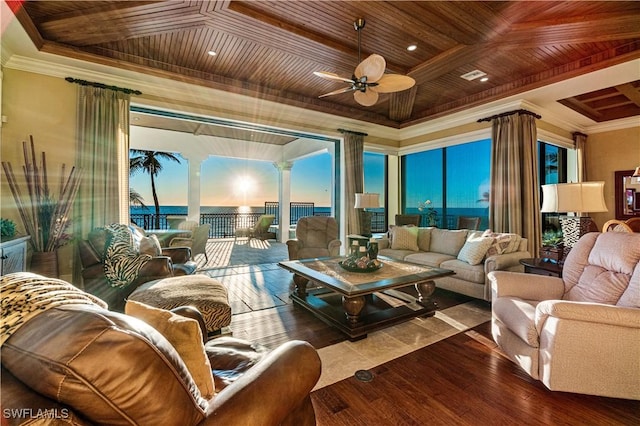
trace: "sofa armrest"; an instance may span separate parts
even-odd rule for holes
[[[171,258],[167,256],[158,256],[150,259],[139,271],[137,280],[139,280],[143,277],[167,277],[173,275],[173,266]]]
[[[211,400],[206,412],[206,419],[200,425],[241,424],[280,424],[290,413],[295,411],[307,398],[320,377],[321,361],[316,351],[309,343],[301,341],[291,341],[283,344],[268,354],[259,362],[251,368],[236,381],[223,389]]]
[[[527,300],[540,300],[561,299],[564,293],[564,285],[561,278],[516,272],[500,271],[493,271],[488,274],[488,279],[491,283],[492,301],[499,297],[516,297]]]
[[[557,318],[587,322],[606,324],[616,326],[640,329],[640,309],[617,306],[598,303],[557,300],[546,300],[538,304],[536,311],[536,326],[541,325],[546,321],[547,317],[552,316]]]
[[[518,262],[522,259],[531,258],[531,255],[525,251],[520,251],[512,253],[495,255],[486,258],[484,263],[485,275],[492,271],[501,271],[514,270],[517,272],[523,272],[523,266]]]
[[[187,262],[191,260],[191,247],[181,246],[179,247],[168,247],[162,248],[162,255],[171,258],[172,263],[177,264],[182,264]]]

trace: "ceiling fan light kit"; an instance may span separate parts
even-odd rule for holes
[[[379,93],[389,93],[407,90],[415,85],[415,80],[408,76],[396,74],[385,74],[386,62],[382,56],[374,53],[361,62],[361,31],[364,27],[366,22],[363,18],[359,18],[354,21],[354,28],[358,33],[358,64],[351,78],[342,77],[334,73],[322,71],[313,72],[316,76],[327,79],[347,83],[348,87],[330,92],[319,96],[320,98],[348,92],[354,92],[354,98],[357,103],[364,106],[371,106],[378,102]]]

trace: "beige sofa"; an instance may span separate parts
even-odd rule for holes
[[[490,231],[450,230],[427,227],[400,226],[402,227],[391,227],[387,237],[379,239],[379,255],[419,264],[453,270],[456,275],[435,279],[436,286],[445,289],[480,299],[491,301],[491,290],[487,275],[491,271],[501,270],[522,272],[523,268],[518,260],[532,257],[527,250],[527,239],[514,234],[494,233]]]
[[[492,316],[492,337],[507,356],[534,378],[539,379],[551,390],[640,400],[640,233],[587,233],[577,242],[569,253],[563,267],[563,278],[514,273],[494,272],[490,274],[493,289]]]

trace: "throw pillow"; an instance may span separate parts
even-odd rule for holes
[[[449,230],[434,228],[431,231],[430,252],[445,254],[456,257],[463,246],[466,240],[468,232],[467,230]]]
[[[489,248],[493,243],[493,237],[480,237],[478,238],[470,238],[469,237],[460,251],[457,258],[471,265],[477,265],[482,262]]]
[[[430,246],[431,234],[432,228],[419,228],[418,237],[418,246],[420,251],[422,251],[426,252],[430,251]]]
[[[162,253],[162,249],[159,241],[156,235],[152,235],[148,237],[142,237],[139,246],[139,250],[140,254],[147,254],[154,257],[160,256]]]
[[[214,395],[215,391],[213,377],[210,364],[204,348],[201,329],[196,320],[178,315],[166,310],[157,308],[132,300],[128,300],[125,306],[125,313],[144,321],[163,335],[173,346],[181,357],[204,398],[209,399]]]
[[[418,242],[418,234],[419,228],[414,226],[395,226],[392,230],[391,249],[397,249],[406,250],[419,251]]]
[[[488,256],[498,255],[500,254],[509,253],[508,249],[513,247],[516,234],[500,233],[495,233],[488,229],[481,235],[484,237],[491,237],[495,240],[487,252]]]

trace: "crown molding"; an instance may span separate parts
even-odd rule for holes
[[[636,116],[617,120],[613,120],[589,126],[584,129],[583,133],[588,134],[592,134],[624,129],[640,127],[640,116]]]

